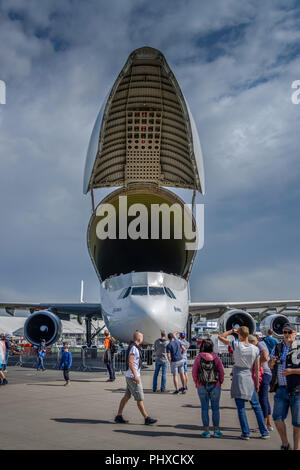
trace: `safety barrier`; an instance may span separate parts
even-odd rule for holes
[[[106,365],[103,361],[103,349],[92,347],[91,348],[83,347],[78,351],[72,353],[72,365],[71,370],[84,371],[102,371],[106,370]],[[10,355],[8,361],[8,366],[18,366],[32,368],[37,368],[37,356],[34,348],[22,348],[18,355]],[[52,349],[48,348],[44,361],[45,369],[58,369],[61,355],[60,349]],[[126,370],[126,349],[122,348],[113,356],[115,371],[122,373]],[[143,368],[149,370],[154,370],[155,366],[155,356],[152,349],[143,349],[142,354]],[[232,367],[233,363],[232,355],[228,353],[221,353],[219,356],[223,364],[224,368]],[[199,351],[195,349],[189,349],[187,352],[188,364],[188,368],[191,368],[196,357]]]

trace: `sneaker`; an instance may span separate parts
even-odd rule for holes
[[[261,439],[269,439],[270,438],[269,434],[265,435],[261,435],[261,437],[260,435]]]
[[[186,390],[184,389],[182,389],[181,392],[182,394],[186,394]]]
[[[145,418],[145,425],[151,425],[157,422],[157,419],[152,418],[148,416],[149,417]]]
[[[210,438],[211,436],[209,431],[205,431],[201,433],[200,437],[203,438]]]
[[[289,443],[286,445],[281,445],[280,451],[281,450],[290,450],[290,446]]]
[[[172,393],[175,395],[179,394],[179,390],[176,390]]]
[[[251,438],[248,436],[246,436],[242,434],[240,437],[240,439],[244,440],[248,440]]]
[[[129,422],[123,418],[122,415],[117,415],[114,420],[116,424],[117,423],[120,423],[125,424]]]
[[[223,433],[218,429],[219,430],[214,430],[213,438],[214,437],[216,438],[223,437]]]
[[[165,389],[164,389],[159,391],[162,393],[166,393],[169,391]]]
[[[107,379],[106,382],[113,382],[115,380],[113,379]]]
[[[182,387],[180,389],[179,387],[179,392],[181,392],[185,389]]]
[[[68,386],[70,383],[70,381],[66,381],[66,384],[65,382],[64,386]]]
[[[274,432],[274,428],[270,425],[267,426],[268,431],[272,432],[273,430]]]
[[[4,380],[3,378],[2,385],[6,385],[8,382],[6,378]]]

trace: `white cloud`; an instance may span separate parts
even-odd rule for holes
[[[145,2],[124,0],[79,2],[44,1],[30,0],[25,4],[20,0],[3,2],[0,24],[0,78],[7,82],[7,103],[1,111],[0,121],[1,219],[0,243],[3,250],[0,281],[13,296],[21,297],[26,282],[28,296],[68,299],[77,298],[77,281],[84,277],[95,300],[98,294],[97,280],[86,251],[85,232],[90,212],[90,200],[82,196],[82,179],[85,155],[91,130],[102,100],[132,50],[145,44],[161,49],[175,74],[195,116],[204,152],[207,186],[207,217],[220,217],[217,234],[213,233],[216,225],[209,219],[206,237],[209,249],[203,267],[200,260],[194,268],[192,285],[196,285],[221,250],[233,250],[239,234],[253,231],[254,239],[261,228],[261,237],[267,237],[264,227],[279,223],[286,208],[275,195],[286,197],[299,178],[299,158],[298,127],[300,107],[291,104],[291,82],[299,78],[299,61],[291,51],[299,41],[299,21],[290,10],[279,9],[274,2],[241,2],[237,0],[226,2]],[[219,296],[226,291],[217,270],[217,281],[207,280],[205,294]],[[235,284],[236,278],[232,277],[223,283],[234,297],[242,290],[247,298],[247,281]],[[259,199],[256,216],[250,213],[248,222],[239,219],[238,209],[244,204],[246,210],[251,201]],[[232,224],[228,227],[219,211],[222,203],[232,211]],[[264,270],[265,278],[270,274],[270,295],[278,292],[279,278]],[[208,54],[218,39],[222,53],[213,60],[207,61]],[[253,261],[259,280],[262,275],[256,265],[265,262],[260,253]],[[291,254],[299,259],[298,247],[290,243]],[[20,266],[33,264],[32,270],[22,272]],[[240,276],[248,280],[247,268],[241,268]],[[290,288],[295,290],[296,280],[290,279]],[[21,15],[13,20],[8,16],[13,13]],[[44,270],[40,270],[38,260],[42,260]],[[11,266],[21,271],[16,275]],[[208,33],[210,39],[201,43]],[[11,295],[6,289],[1,295]]]

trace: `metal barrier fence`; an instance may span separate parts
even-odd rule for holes
[[[103,350],[95,347],[87,348],[83,347],[80,351],[72,352],[72,365],[71,370],[84,371],[106,371],[106,365],[103,361]],[[37,368],[37,356],[34,348],[22,348],[19,354],[9,356],[8,362],[8,366],[18,366],[32,368]],[[61,355],[60,349],[47,352],[44,361],[45,368],[52,369],[58,369]],[[123,373],[126,369],[126,349],[121,349],[118,353],[114,354],[114,365],[116,372]],[[150,370],[155,368],[155,356],[152,349],[145,349],[142,356],[143,364],[142,368]],[[218,354],[223,364],[224,368],[232,367],[233,363],[232,355],[228,353]],[[199,351],[195,349],[191,349],[187,351],[188,364],[188,368],[191,368],[196,357]]]

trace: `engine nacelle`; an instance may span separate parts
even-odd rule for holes
[[[245,326],[249,328],[249,333],[251,334],[255,333],[256,329],[256,322],[248,312],[241,310],[236,309],[228,311],[221,316],[219,320],[219,324],[218,328],[220,333],[224,333],[226,331],[233,329],[237,329],[241,326]]]
[[[273,314],[268,316],[263,319],[260,325],[260,330],[263,335],[267,335],[268,330],[271,329],[274,331],[274,336],[278,338],[278,339],[282,339],[283,337],[282,328],[284,324],[288,322],[288,318],[286,316],[279,314]]]
[[[42,310],[30,315],[27,319],[24,325],[24,334],[27,340],[34,345],[39,345],[42,339],[44,339],[47,346],[57,341],[61,334],[62,330],[62,325],[61,321],[55,314],[50,311],[46,310]]]

